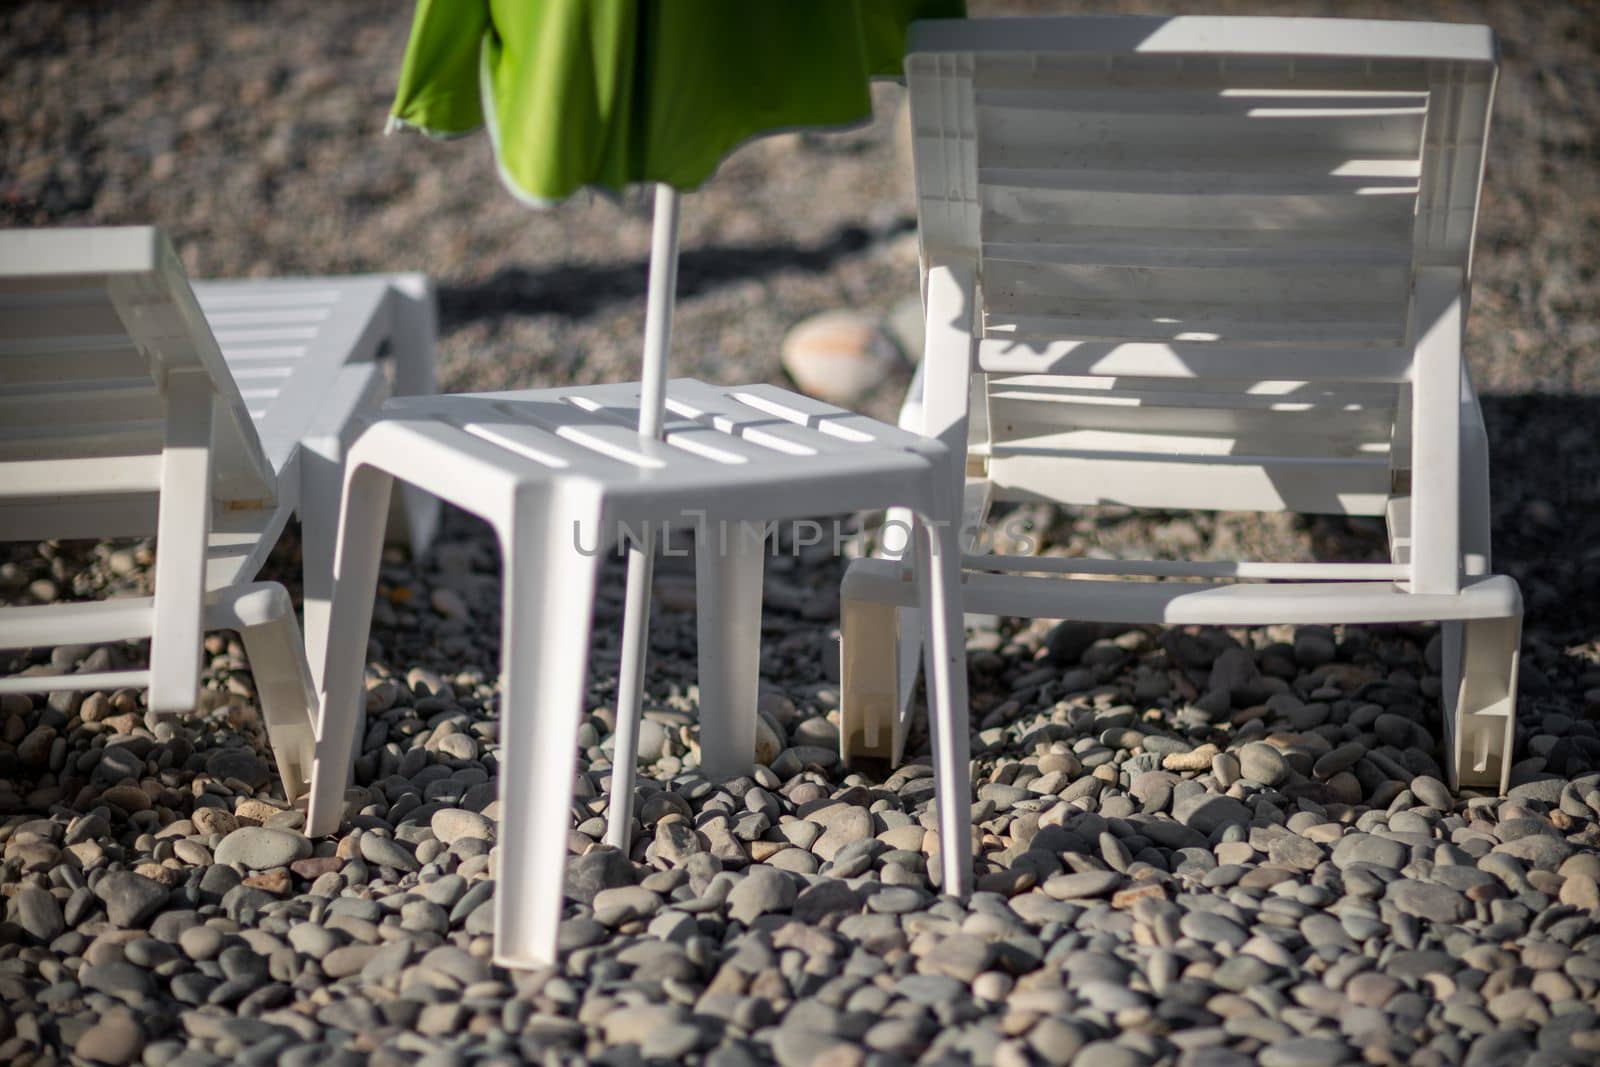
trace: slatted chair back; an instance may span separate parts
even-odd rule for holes
[[[930,331],[967,339],[976,375],[968,469],[987,478],[997,499],[1383,515],[1401,501],[1418,577],[1442,592],[1455,588],[1461,333],[1495,67],[1495,43],[1487,27],[1355,20],[1215,17],[1094,17],[918,23],[907,55],[922,258]],[[935,416],[930,431],[949,436],[952,416]]]
[[[130,672],[124,684],[151,684],[150,707],[161,712],[191,707],[197,690],[206,550],[214,509],[261,508],[276,499],[276,481],[243,402],[170,245],[157,229],[137,228],[0,231],[0,540],[150,535],[157,537],[150,671]],[[128,625],[125,606],[98,604],[52,606],[48,623],[96,641]],[[11,612],[6,639],[26,638],[30,608]]]
[[[0,523],[0,539],[153,534],[160,459],[169,429],[168,412],[176,400],[172,387],[188,376],[210,395],[214,439],[212,492],[219,501],[272,500],[276,477],[261,448],[249,414],[169,243],[154,227],[0,231],[0,465],[11,499],[36,478],[40,498],[32,508],[8,506]],[[112,507],[101,506],[110,494],[122,498]]]

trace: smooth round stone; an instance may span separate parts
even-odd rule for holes
[[[1432,835],[1432,826],[1427,819],[1420,815],[1410,811],[1398,811],[1389,817],[1389,829],[1397,833],[1412,833],[1426,835]]]
[[[1354,766],[1368,751],[1367,746],[1354,742],[1349,742],[1326,753],[1317,759],[1313,766],[1313,775],[1320,779],[1326,780]]]
[[[219,843],[214,854],[217,863],[242,866],[249,870],[259,871],[286,866],[295,861],[309,857],[313,850],[310,841],[302,835],[288,831],[257,826],[247,826],[234,830]]]
[[[1338,1040],[1310,1037],[1302,1037],[1273,1043],[1261,1050],[1257,1061],[1261,1067],[1335,1067],[1352,1062],[1356,1059],[1348,1045]]]
[[[1243,746],[1238,752],[1239,767],[1242,775],[1245,779],[1271,786],[1279,785],[1289,777],[1290,767],[1283,755],[1272,745],[1262,742],[1256,742]]]
[[[123,1010],[107,1016],[83,1032],[74,1046],[75,1055],[85,1060],[117,1067],[134,1062],[145,1049],[145,1034],[136,1021]]]
[[[647,917],[654,914],[661,906],[661,899],[658,894],[639,886],[623,886],[602,890],[595,895],[593,908],[597,919],[609,925],[615,925],[633,918]]]
[[[391,838],[383,837],[370,833],[364,833],[360,839],[361,856],[369,862],[403,872],[412,872],[420,869],[420,865],[414,856],[402,844]]]
[[[221,951],[225,940],[222,932],[214,927],[206,925],[196,925],[184,930],[179,936],[178,943],[181,950],[192,960],[200,961],[212,959]]]
[[[479,813],[459,808],[445,808],[434,813],[430,821],[430,827],[436,839],[448,846],[464,838],[491,840],[494,833],[494,825],[491,820]]]
[[[678,1008],[666,1005],[646,1005],[614,1009],[605,1015],[601,1025],[607,1044],[643,1044],[656,1029],[681,1023],[681,1012]]]
[[[1028,1036],[1028,1046],[1047,1063],[1054,1065],[1065,1065],[1072,1062],[1085,1045],[1085,1039],[1082,1031],[1068,1020],[1052,1016],[1046,1016],[1035,1025]]]
[[[1420,802],[1429,807],[1446,812],[1453,810],[1456,800],[1445,784],[1436,778],[1426,775],[1419,775],[1412,780],[1410,787],[1412,792]]]
[[[1088,871],[1078,873],[1053,876],[1044,883],[1043,890],[1050,897],[1057,900],[1071,900],[1105,896],[1120,886],[1125,878],[1115,871]]]
[[[340,979],[357,973],[381,951],[380,946],[365,944],[343,945],[332,950],[320,961],[323,973],[330,978]]]
[[[1333,849],[1332,860],[1335,866],[1342,869],[1356,863],[1363,863],[1398,871],[1410,861],[1410,848],[1401,842],[1368,834],[1357,833],[1342,837]]]
[[[834,310],[812,316],[792,328],[782,341],[780,355],[782,365],[802,391],[833,403],[845,405],[856,402],[880,385],[898,359],[893,343],[882,332],[876,319],[864,313],[851,310]]]
[[[652,1030],[641,1043],[641,1053],[647,1060],[676,1062],[681,1060],[697,1046],[700,1040],[700,1031],[696,1026],[685,1023],[671,1023]]]
[[[314,923],[300,923],[289,931],[288,940],[292,947],[301,954],[320,961],[340,945],[340,937],[326,928]]]
[[[1212,761],[1212,773],[1221,787],[1225,789],[1231,786],[1244,775],[1240,758],[1233,753],[1223,752],[1214,757]]]
[[[1448,923],[1461,922],[1473,914],[1472,906],[1462,894],[1444,885],[1407,879],[1390,882],[1385,895],[1403,913],[1431,921]]]
[[[747,924],[763,914],[789,910],[794,904],[798,895],[794,880],[786,874],[770,867],[756,866],[729,892],[727,900],[730,917]]]
[[[168,899],[168,890],[161,884],[134,872],[114,871],[104,875],[93,887],[94,892],[105,904],[108,919],[112,925],[120,927],[139,927],[155,914]]]
[[[889,915],[909,913],[920,909],[927,903],[928,897],[922,892],[911,887],[899,886],[882,889],[868,897],[867,906],[870,911]]]
[[[1071,1060],[1073,1067],[1141,1067],[1149,1062],[1144,1056],[1132,1049],[1109,1040],[1101,1040],[1084,1045]]]
[[[1184,934],[1206,945],[1224,944],[1236,949],[1249,939],[1248,932],[1234,922],[1214,913],[1202,911],[1193,911],[1184,915],[1180,922],[1180,928]]]
[[[78,972],[78,982],[86,988],[111,995],[132,998],[147,996],[154,990],[153,979],[145,970],[125,961],[112,961],[104,963],[85,966]]]
[[[1213,976],[1213,980],[1218,986],[1236,992],[1243,992],[1269,981],[1276,969],[1264,961],[1252,955],[1235,955],[1218,967]]]
[[[31,937],[39,942],[48,943],[64,932],[66,926],[60,904],[52,894],[34,886],[25,886],[11,900],[11,913],[14,921]]]

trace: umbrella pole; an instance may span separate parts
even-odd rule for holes
[[[606,843],[627,853],[631,826],[653,572],[653,546],[647,522],[643,543],[629,542],[624,619]],[[661,438],[677,270],[679,201],[677,190],[664,183],[656,186],[639,413],[640,437]]]

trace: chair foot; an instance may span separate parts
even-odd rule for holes
[[[292,803],[307,792],[315,751],[316,692],[289,596],[280,584],[266,582],[231,588],[212,595],[207,608],[207,626],[238,631],[253,675],[262,716],[287,799]]]
[[[1508,787],[1513,754],[1517,675],[1520,656],[1521,617],[1445,623],[1443,629],[1443,683],[1446,703],[1445,718],[1453,787],[1493,788],[1504,795]]]
[[[715,533],[707,532],[697,539],[697,624],[700,701],[699,728],[702,773],[714,781],[751,775],[755,756],[763,574],[766,530],[761,524],[736,523]]]
[[[382,548],[383,533],[393,481],[392,475],[352,459],[346,477],[334,571],[337,592],[329,613],[327,654],[316,732],[316,751],[311,777],[307,822],[307,836],[325,836],[335,832],[344,818],[345,796],[364,712],[363,680],[367,644]]]
[[[901,642],[897,617],[905,611],[897,606],[848,596],[848,579],[841,601],[841,643],[840,734],[841,756],[848,767],[858,758],[894,761],[900,749],[900,714],[902,703],[899,683]]]

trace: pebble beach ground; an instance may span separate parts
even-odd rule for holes
[[[1501,32],[1505,64],[1480,237],[1470,345],[1494,452],[1496,566],[1520,581],[1528,605],[1513,786],[1508,797],[1453,795],[1442,784],[1437,637],[1433,627],[1177,630],[1002,619],[969,634],[979,891],[963,903],[937,895],[925,739],[917,733],[907,766],[842,768],[837,759],[837,558],[787,546],[767,567],[758,766],[752,777],[715,785],[697,775],[692,572],[673,559],[660,565],[632,855],[603,849],[621,590],[614,566],[597,611],[559,965],[514,973],[489,963],[496,829],[499,560],[486,529],[456,513],[426,556],[385,560],[369,654],[368,724],[341,833],[312,841],[276,783],[243,653],[230,634],[209,636],[203,706],[186,719],[149,719],[136,691],[0,699],[0,1064],[484,1065],[550,1063],[1129,1065],[1559,1065],[1600,1063],[1600,444],[1594,124],[1600,105],[1594,6],[1432,5],[1337,10],[1489,21]],[[403,6],[280,4],[13,5],[0,12],[0,211],[4,225],[161,222],[195,276],[422,268],[440,283],[444,385],[460,390],[627,377],[641,328],[648,213],[642,201],[596,199],[533,215],[495,187],[484,141],[440,144],[377,135],[406,27]],[[797,320],[838,307],[885,318],[915,290],[914,227],[893,133],[897,89],[881,88],[873,126],[835,137],[788,137],[747,146],[687,206],[675,371],[716,380],[780,379],[779,340]],[[1360,559],[1383,551],[1380,530],[1358,521],[1035,509],[1013,516],[1061,553]],[[30,603],[141,589],[150,581],[148,542],[8,545],[0,559],[0,603]],[[90,645],[6,653],[5,670],[104,670],[140,650]],[[860,405],[890,415],[907,372],[901,366]],[[299,566],[291,534],[269,568],[291,586]],[[1211,8],[1336,14],[1329,5]]]

